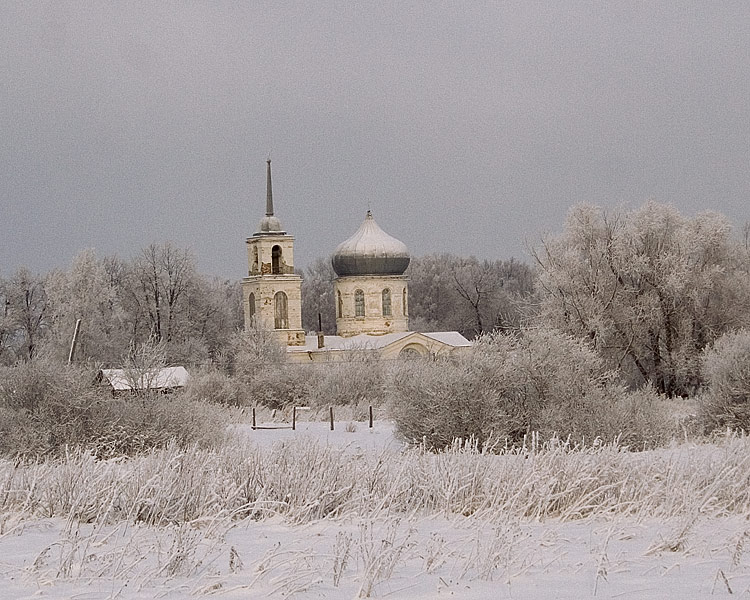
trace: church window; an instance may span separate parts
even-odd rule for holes
[[[408,315],[407,302],[407,288],[403,288],[402,295],[402,303],[403,315],[406,316]]]
[[[280,274],[280,267],[282,251],[280,246],[276,245],[272,247],[272,274]]]
[[[342,317],[343,309],[343,305],[342,296],[340,291],[338,291],[337,294],[337,314],[340,319]]]
[[[248,304],[249,308],[248,313],[249,317],[249,321],[248,325],[253,325],[256,308],[256,302],[254,294],[250,293],[248,300]]]
[[[287,296],[284,292],[280,291],[275,294],[274,299],[275,312],[274,313],[274,329],[288,329],[288,301]]]
[[[410,344],[402,349],[399,354],[400,358],[411,359],[420,358],[427,355],[427,349],[423,346],[419,344]]]
[[[385,288],[382,292],[382,312],[383,316],[392,316],[391,299],[391,289]]]
[[[355,313],[355,317],[365,317],[365,301],[364,292],[360,289],[356,289],[354,295]]]

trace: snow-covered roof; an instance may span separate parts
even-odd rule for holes
[[[471,346],[473,344],[457,331],[448,331],[446,332],[426,332],[422,334],[425,336],[448,345],[459,347]]]
[[[361,334],[349,337],[345,337],[334,335],[324,336],[324,348],[318,348],[316,335],[307,335],[303,346],[287,346],[287,352],[329,351],[334,350],[342,351],[365,350],[379,350],[407,337],[423,335],[438,342],[455,347],[471,346],[471,342],[459,333],[452,330],[452,332],[401,332],[378,335]]]
[[[167,367],[158,370],[148,371],[141,373],[132,369],[101,369],[102,379],[107,381],[115,391],[127,391],[132,390],[134,385],[136,390],[147,389],[152,389],[156,390],[163,389],[183,387],[187,384],[189,377],[187,370],[183,366]]]

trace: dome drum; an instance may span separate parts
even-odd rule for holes
[[[397,332],[408,331],[408,313],[407,298],[408,278],[402,275],[384,276],[369,275],[365,276],[340,277],[334,280],[334,292],[336,307],[336,322],[338,336],[347,337],[364,333],[371,335],[380,335]]]

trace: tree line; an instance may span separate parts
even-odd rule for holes
[[[409,290],[409,329],[416,331],[458,331],[470,339],[495,330],[509,330],[517,328],[534,302],[534,269],[529,265],[512,258],[508,260],[481,260],[474,257],[462,257],[449,254],[433,254],[412,259],[406,274],[410,277]],[[302,301],[302,327],[309,331],[317,330],[319,314],[323,333],[335,334],[336,322],[333,283],[335,276],[329,259],[318,259],[303,272]]]
[[[513,259],[495,261],[440,253],[412,259],[410,266],[410,329],[418,331],[457,330],[471,340],[492,332],[517,334],[534,327],[549,328],[583,341],[632,389],[648,383],[658,392],[670,396],[693,396],[704,381],[701,364],[704,351],[723,335],[750,326],[750,228],[736,235],[725,217],[712,212],[686,217],[671,206],[650,202],[637,209],[608,211],[588,205],[573,206],[559,234],[545,236],[532,251],[532,265]],[[66,359],[75,320],[84,320],[77,355],[79,360],[117,366],[140,345],[150,341],[162,344],[170,363],[201,364],[222,362],[232,350],[230,339],[242,326],[242,302],[239,282],[216,279],[198,273],[190,251],[167,244],[153,244],[130,259],[97,256],[92,250],[81,251],[69,268],[38,276],[23,268],[0,281],[0,364],[12,364],[39,356]],[[303,328],[316,332],[319,321],[325,334],[335,334],[334,274],[328,259],[319,259],[299,274],[303,275]]]
[[[164,345],[169,363],[204,362],[216,359],[224,349],[225,340],[242,325],[240,283],[209,277],[198,273],[190,251],[167,244],[151,244],[129,260],[112,257],[98,257],[93,250],[84,250],[76,255],[69,270],[56,270],[43,276],[30,273],[27,268],[20,268],[11,276],[0,280],[0,299],[3,309],[0,319],[0,364],[11,364],[41,356],[56,359],[67,358],[75,322],[81,318],[82,326],[76,351],[77,360],[117,366],[141,345],[148,342]]]

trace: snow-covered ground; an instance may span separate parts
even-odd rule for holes
[[[0,598],[97,599],[183,598],[209,596],[228,598],[283,598],[347,600],[358,597],[409,599],[454,598],[458,599],[707,598],[711,596],[750,595],[750,558],[744,548],[750,541],[750,525],[745,514],[721,514],[703,509],[712,502],[711,492],[694,510],[675,510],[676,517],[664,519],[624,514],[603,515],[575,520],[529,519],[479,512],[472,516],[391,510],[385,505],[367,515],[354,513],[296,524],[286,516],[232,518],[231,514],[156,527],[126,520],[87,523],[39,514],[43,506],[32,516],[20,510],[0,515]],[[300,423],[297,430],[253,430],[243,425],[235,426],[236,434],[269,451],[286,443],[323,444],[342,449],[352,462],[365,453],[386,457],[399,454],[402,448],[387,423],[380,422],[371,430],[363,423],[347,426],[338,423],[333,433],[326,423]]]
[[[254,429],[248,424],[240,424],[231,426],[233,430],[259,446],[267,448],[280,442],[303,439],[310,439],[317,443],[322,443],[354,453],[363,452],[397,452],[404,448],[404,443],[395,438],[393,424],[384,420],[375,420],[371,429],[367,422],[334,422],[334,431],[330,431],[330,422],[310,421],[299,420],[296,424],[296,428],[293,432],[288,423],[266,423],[265,427],[288,427],[276,429]]]

